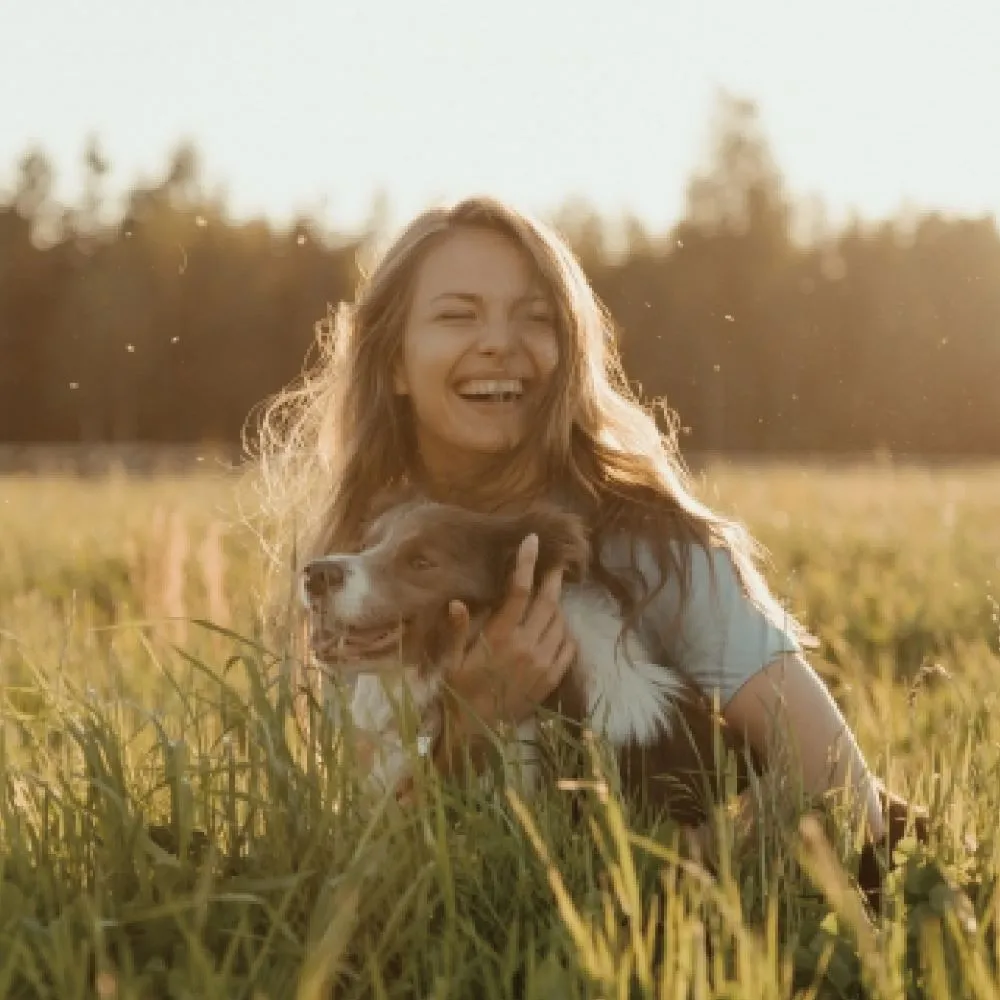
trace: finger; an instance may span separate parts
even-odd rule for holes
[[[578,652],[578,647],[575,638],[567,634],[554,662],[553,671],[558,674],[560,680],[576,660]]]
[[[492,618],[490,624],[490,632],[508,632],[522,623],[530,602],[538,553],[538,536],[530,533],[520,545],[508,595],[504,603]]]
[[[576,658],[577,647],[572,637],[566,634],[546,665],[544,669],[537,675],[529,695],[533,701],[542,702],[557,688]]]
[[[534,644],[539,643],[546,632],[552,625],[554,621],[560,619],[559,606],[561,595],[563,569],[560,567],[547,574],[536,598],[523,624],[523,630],[528,641]]]
[[[552,665],[547,675],[547,682],[550,692],[557,687],[577,658],[577,646],[573,637],[567,634],[553,659]]]
[[[567,636],[567,627],[566,622],[557,605],[552,611],[552,614],[535,644],[535,652],[536,660],[546,668],[552,663]]]
[[[449,603],[448,611],[450,622],[452,626],[452,639],[449,658],[450,668],[454,670],[461,666],[464,660],[470,632],[470,617],[468,609],[462,601],[454,600]]]

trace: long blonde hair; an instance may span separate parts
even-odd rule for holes
[[[643,406],[629,385],[618,355],[614,325],[568,246],[553,229],[492,197],[473,197],[446,208],[432,208],[415,217],[362,278],[352,304],[342,303],[317,330],[318,359],[296,384],[277,395],[264,410],[259,437],[259,468],[276,534],[273,554],[287,567],[289,543],[299,563],[323,552],[355,545],[374,500],[387,487],[407,484],[417,476],[419,468],[407,399],[394,393],[392,374],[399,354],[416,272],[429,249],[458,227],[484,228],[512,239],[533,263],[549,293],[557,313],[560,360],[539,410],[540,434],[496,458],[498,475],[506,474],[512,491],[522,479],[515,473],[531,456],[541,457],[547,480],[575,499],[587,519],[598,556],[602,539],[619,532],[650,544],[661,571],[661,583],[637,593],[636,548],[633,544],[631,580],[607,571],[597,558],[593,574],[620,602],[631,623],[663,582],[675,575],[684,605],[689,589],[690,544],[727,549],[748,596],[773,617],[782,613],[756,568],[757,546],[740,525],[715,513],[695,497],[678,450],[675,421],[664,407],[666,430],[659,428],[653,408]]]

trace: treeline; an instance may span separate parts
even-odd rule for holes
[[[635,220],[606,220],[580,205],[565,206],[554,215],[619,325],[627,371],[647,395],[664,395],[682,424],[685,448],[695,451],[780,453],[873,451],[964,456],[1000,454],[1000,240],[995,219],[954,219],[935,214],[830,228],[817,207],[791,204],[751,103],[727,98],[720,105],[707,167],[689,182],[685,217],[667,233],[650,233]],[[180,147],[160,182],[131,190],[123,216],[108,223],[104,188],[107,166],[96,143],[86,151],[88,185],[81,205],[69,208],[52,203],[52,170],[42,152],[32,150],[22,159],[13,196],[0,206],[0,442],[237,442],[250,408],[296,376],[327,305],[352,297],[359,257],[376,233],[330,234],[306,217],[283,231],[263,220],[235,224],[220,200],[203,191],[195,150]]]

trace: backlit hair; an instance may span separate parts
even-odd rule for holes
[[[492,197],[472,197],[449,207],[430,208],[408,224],[360,281],[353,304],[342,303],[317,331],[318,360],[297,384],[280,393],[266,408],[260,425],[259,464],[277,542],[273,552],[285,566],[290,544],[299,563],[332,549],[345,550],[357,544],[369,511],[382,491],[418,481],[421,467],[414,443],[409,399],[394,392],[393,379],[418,268],[429,250],[458,228],[483,228],[510,238],[531,261],[555,309],[560,359],[532,425],[540,430],[514,449],[495,455],[495,476],[478,476],[509,501],[520,493],[550,489],[573,502],[586,519],[597,552],[601,539],[618,532],[649,543],[665,580],[676,576],[685,601],[692,544],[727,549],[748,595],[773,619],[783,616],[755,566],[756,544],[739,525],[713,512],[695,497],[678,451],[675,422],[664,408],[666,431],[658,426],[653,409],[642,405],[630,387],[620,362],[613,323],[565,241],[550,227]],[[593,574],[621,603],[627,620],[632,623],[653,594],[634,587],[639,578],[611,574],[597,561]],[[441,498],[477,506],[490,502],[470,485],[458,495]],[[524,476],[529,460],[544,471],[543,483]]]

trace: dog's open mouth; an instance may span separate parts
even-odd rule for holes
[[[404,623],[398,622],[390,625],[386,624],[366,627],[345,626],[333,631],[323,630],[313,635],[313,649],[317,657],[325,662],[341,662],[371,659],[399,649],[403,637]]]

